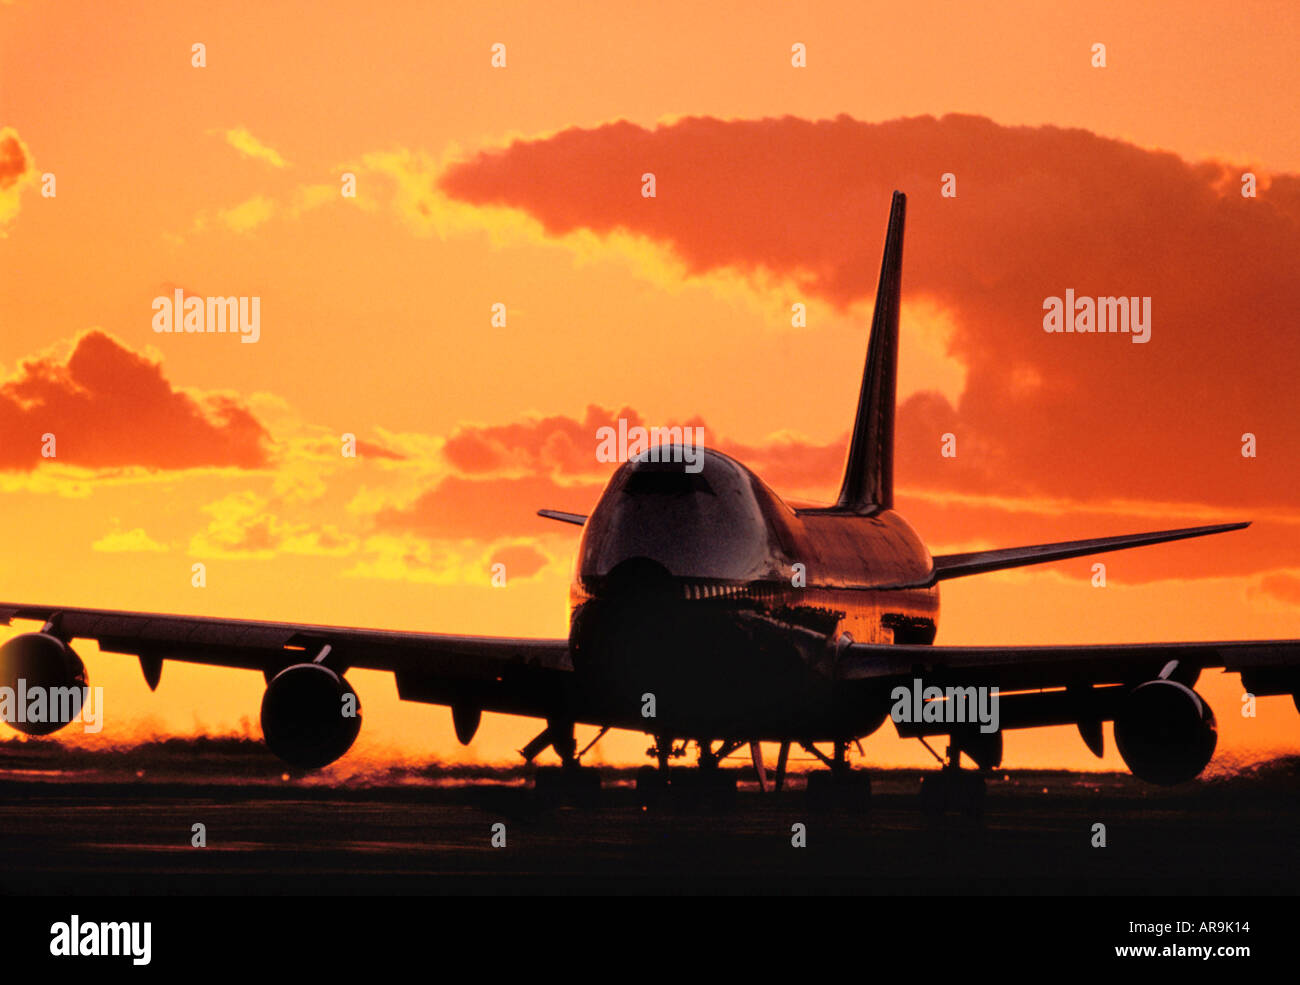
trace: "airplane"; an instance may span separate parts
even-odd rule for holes
[[[931,810],[980,809],[986,772],[1002,764],[1004,730],[1073,724],[1096,757],[1103,754],[1102,722],[1112,722],[1117,748],[1132,774],[1153,784],[1176,784],[1196,778],[1211,760],[1218,736],[1213,711],[1193,687],[1206,668],[1240,673],[1244,688],[1255,696],[1290,694],[1300,710],[1300,640],[1022,646],[936,646],[940,582],[959,577],[1242,529],[1233,523],[935,556],[894,507],[893,448],[905,195],[894,192],[860,392],[838,498],[825,506],[789,505],[741,462],[709,448],[693,456],[669,445],[629,458],[613,474],[590,515],[543,509],[538,515],[582,527],[570,597],[570,633],[559,639],[494,638],[80,608],[60,605],[0,603],[0,621],[38,620],[41,629],[17,636],[0,647],[0,686],[85,687],[85,666],[70,645],[77,639],[94,639],[102,651],[135,655],[152,690],[166,660],[260,670],[266,681],[260,716],[265,743],[280,759],[303,770],[324,767],[346,754],[360,732],[359,702],[345,675],[354,668],[392,672],[401,699],[449,706],[456,737],[468,746],[485,712],[535,717],[546,726],[521,752],[528,763],[549,746],[562,763],[536,771],[536,788],[563,796],[599,788],[598,771],[581,765],[574,725],[641,731],[652,738],[655,763],[638,771],[636,788],[646,802],[677,789],[735,792],[735,775],[718,764],[747,744],[761,786],[770,784],[759,743],[780,743],[773,788],[782,789],[792,743],[827,767],[809,774],[807,792],[816,802],[866,806],[870,796],[869,774],[848,764],[848,748],[892,719],[903,737],[948,737],[946,761],[922,781],[922,803]],[[936,711],[952,711],[968,689],[997,689],[997,730],[947,714],[895,717],[894,691],[923,681]],[[22,732],[45,735],[64,723],[10,722]],[[699,750],[696,768],[670,767],[692,744]]]

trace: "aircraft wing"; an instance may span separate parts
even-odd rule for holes
[[[1203,733],[1189,733],[1181,747],[1185,757],[1179,760],[1166,748],[1138,747],[1136,766],[1119,741],[1118,722],[1141,685],[1162,678],[1191,689],[1204,669],[1216,668],[1240,673],[1243,689],[1256,696],[1290,694],[1300,710],[1300,640],[1243,641],[1051,646],[946,646],[858,644],[840,645],[835,667],[843,689],[888,688],[892,701],[901,687],[923,696],[929,688],[941,689],[944,701],[960,709],[959,688],[969,702],[972,688],[991,689],[976,697],[981,703],[997,687],[997,717],[993,734],[983,734],[984,719],[976,733],[968,723],[954,725],[941,705],[932,720],[915,712],[893,719],[900,737],[952,736],[950,749],[960,749],[983,768],[1001,765],[1003,730],[1074,724],[1093,755],[1103,756],[1102,721],[1117,721],[1116,740],[1130,770],[1153,783],[1175,783],[1200,773],[1214,749],[1212,725],[1207,744]],[[1193,693],[1192,707],[1213,716]]]
[[[1249,526],[1249,522],[1214,525],[1028,546],[939,556],[933,557],[934,581],[1095,554],[1243,529]]]
[[[843,649],[838,662],[838,676],[845,681],[873,681],[923,679],[926,685],[998,687],[1003,692],[1095,685],[1140,683],[1160,675],[1172,660],[1182,668],[1172,676],[1194,680],[1199,670],[1216,668],[1241,673],[1248,689],[1257,694],[1283,694],[1300,687],[1300,640],[1245,641],[1023,646],[954,646],[853,644]]]
[[[65,640],[94,639],[102,650],[139,656],[147,682],[155,688],[165,659],[262,671],[268,680],[286,666],[313,661],[328,644],[328,666],[339,672],[359,668],[393,672],[402,699],[449,705],[463,704],[483,710],[542,717],[569,704],[573,676],[567,640],[477,637],[81,608],[61,606],[0,603],[0,625],[19,618],[49,622],[52,632]]]

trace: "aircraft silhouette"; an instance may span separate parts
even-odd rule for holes
[[[165,659],[261,670],[267,680],[260,721],[270,750],[304,769],[327,765],[349,750],[360,729],[359,705],[345,675],[353,667],[393,672],[400,698],[450,706],[457,739],[468,745],[485,711],[537,717],[547,726],[522,752],[528,761],[550,746],[564,765],[537,772],[538,787],[581,792],[599,784],[595,772],[581,767],[573,733],[576,722],[651,734],[658,766],[641,769],[637,786],[647,798],[679,786],[734,790],[734,776],[718,769],[719,760],[748,744],[761,783],[768,782],[759,742],[781,743],[775,785],[781,787],[792,742],[801,745],[829,768],[810,775],[809,792],[865,804],[870,781],[847,763],[847,746],[893,718],[901,736],[948,736],[947,763],[923,785],[928,806],[978,805],[984,787],[978,773],[959,770],[962,753],[984,771],[1002,763],[1002,730],[1074,723],[1094,755],[1103,752],[1102,722],[1113,721],[1117,748],[1134,775],[1157,784],[1177,783],[1200,775],[1216,748],[1213,711],[1193,688],[1202,669],[1240,672],[1245,689],[1256,695],[1291,694],[1300,709],[1300,640],[1064,646],[934,646],[941,580],[1238,529],[1235,523],[932,557],[912,527],[893,509],[893,438],[905,195],[894,192],[863,379],[840,493],[830,507],[792,507],[738,461],[707,448],[688,470],[683,449],[663,446],[628,460],[615,472],[590,515],[542,509],[539,515],[583,526],[571,596],[571,632],[566,639],[491,638],[36,605],[0,603],[0,620],[41,619],[41,630],[16,637],[0,648],[0,685],[85,686],[85,668],[69,644],[76,638],[96,639],[101,650],[137,655],[150,688],[156,688]],[[698,770],[668,769],[690,740],[699,748]],[[996,702],[996,729],[969,713]],[[59,723],[14,723],[25,732],[52,732]]]

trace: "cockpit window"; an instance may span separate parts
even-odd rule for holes
[[[630,475],[624,488],[625,493],[636,494],[682,495],[697,492],[716,495],[703,474],[686,472],[680,465],[666,469],[640,469]]]

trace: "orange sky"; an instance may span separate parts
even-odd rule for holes
[[[1300,14],[1292,4],[1177,4],[1177,16],[1114,4],[1082,7],[817,4],[666,4],[612,11],[588,4],[224,4],[210,11],[146,2],[124,17],[105,4],[20,1],[0,4],[0,594],[2,599],[501,635],[562,635],[575,530],[533,517],[536,507],[588,510],[608,471],[594,460],[595,428],[615,417],[703,423],[708,441],[747,460],[781,492],[815,499],[833,493],[855,394],[890,188],[908,191],[898,462],[899,506],[936,552],[1254,518],[1249,532],[1107,557],[1108,587],[1091,588],[1089,559],[944,584],[940,644],[1300,636],[1300,532],[1292,476],[1300,441],[1294,378],[1300,285]],[[250,673],[168,665],[153,695],[132,660],[83,647],[93,682],[106,686],[106,742],[146,735],[255,728],[262,681]],[[356,754],[506,759],[537,730],[534,722],[491,717],[469,751],[456,745],[446,709],[399,704],[391,677],[355,673],[366,721]],[[1043,334],[1040,301],[1068,289],[1153,296],[1152,342]],[[261,340],[153,333],[151,301],[180,287],[188,293],[261,296]],[[1289,698],[1262,699],[1258,719],[1241,719],[1238,681],[1212,673],[1201,687],[1218,712],[1224,760],[1295,747],[1299,721]],[[1070,728],[1009,735],[1007,764],[1086,767],[1095,762]],[[883,729],[865,744],[869,762],[923,765],[929,754]],[[637,761],[646,739],[611,735],[598,747],[609,760]],[[1237,194],[1242,170],[1259,174],[1258,199]],[[937,455],[942,432],[960,436],[956,461]],[[657,172],[658,199],[640,198],[640,173]],[[344,431],[362,439],[358,460],[338,454]],[[957,199],[938,197],[942,172],[958,174]],[[58,434],[59,459],[38,457],[45,431]],[[1242,432],[1258,434],[1259,458],[1239,455]],[[190,587],[192,562],[208,564],[208,588]],[[507,562],[508,586],[490,587],[489,565]],[[342,172],[357,174],[357,198],[339,195]],[[808,305],[808,327],[790,327],[793,302]],[[506,44],[507,68],[490,67],[492,43]],[[1107,67],[1090,66],[1092,43],[1107,44]],[[807,45],[807,68],[790,66],[793,43]],[[494,302],[507,305],[507,327],[489,324]],[[193,43],[206,44],[207,67],[191,66]]]

